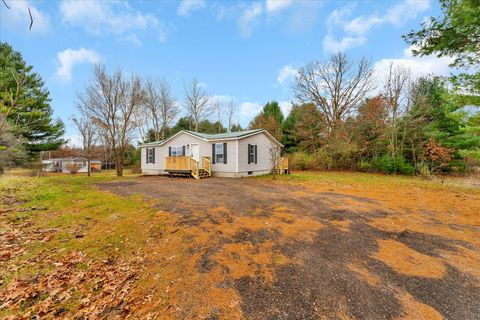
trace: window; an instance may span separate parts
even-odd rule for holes
[[[248,147],[248,163],[256,163],[255,159],[256,157],[256,145],[253,145],[249,144]]]
[[[224,163],[224,152],[223,143],[216,143],[215,146],[215,159],[217,164],[220,163]]]
[[[184,156],[183,151],[183,146],[172,146],[171,149],[171,156],[173,157],[177,157]]]
[[[154,164],[155,162],[155,148],[147,148],[147,164],[150,163]]]

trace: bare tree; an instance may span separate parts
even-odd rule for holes
[[[195,131],[198,131],[198,126],[201,120],[205,119],[212,113],[212,109],[209,103],[209,98],[206,92],[198,81],[197,79],[193,79],[189,86],[184,86],[185,92],[185,100],[184,105],[188,113],[192,118],[194,122],[195,126]]]
[[[398,120],[401,116],[407,113],[408,109],[410,95],[409,94],[411,83],[411,71],[401,66],[394,66],[392,62],[389,67],[389,71],[386,77],[383,90],[383,95],[386,101],[391,123],[391,131],[389,137],[390,148],[395,170],[396,160],[397,156],[402,153],[404,142],[406,125],[404,122],[404,133],[400,144],[398,140],[400,130]]]
[[[87,171],[89,177],[91,174],[91,163],[92,157],[98,138],[97,129],[88,113],[88,110],[83,110],[84,106],[82,105],[77,106],[82,117],[72,117],[72,121],[75,126],[81,137],[82,143],[83,156],[87,159]]]
[[[359,61],[356,65],[343,53],[339,53],[331,57],[327,63],[315,61],[300,69],[297,74],[293,88],[296,99],[301,103],[313,103],[317,106],[324,116],[327,125],[330,132],[334,131],[344,118],[354,111],[367,94],[373,89],[374,85],[373,79],[374,75],[370,63],[364,58]]]
[[[215,99],[212,103],[212,107],[217,117],[217,121],[219,125],[218,127],[218,131],[220,134],[222,127],[222,121],[223,117],[222,116],[224,109],[224,102],[219,99]]]
[[[236,107],[235,102],[233,99],[227,102],[226,106],[227,126],[227,131],[230,132],[231,132],[232,127],[234,124],[236,113]]]
[[[151,119],[151,123],[156,141],[165,139],[165,132],[174,119],[178,116],[180,109],[172,94],[170,84],[165,79],[159,80],[147,79],[145,87],[146,93],[146,104],[147,118]]]
[[[79,105],[86,110],[92,117],[93,122],[105,136],[107,142],[112,148],[116,169],[117,175],[122,177],[126,151],[132,139],[135,138],[140,124],[137,119],[137,115],[140,111],[145,102],[145,92],[143,88],[141,79],[135,75],[129,80],[125,80],[120,69],[111,75],[107,75],[104,65],[96,65],[92,79],[86,84],[85,91],[79,98]]]
[[[278,144],[273,141],[270,140],[268,145],[268,149],[270,158],[271,168],[272,178],[276,180],[276,175],[279,174],[280,165],[281,161],[281,148]]]

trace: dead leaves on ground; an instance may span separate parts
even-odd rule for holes
[[[143,259],[138,258],[128,262],[120,260],[107,260],[97,263],[90,260],[81,252],[74,252],[61,261],[50,262],[54,270],[47,272],[40,272],[35,277],[25,278],[14,278],[0,293],[0,310],[8,310],[13,314],[5,319],[29,319],[36,316],[62,317],[68,314],[77,319],[87,319],[116,318],[120,319],[129,315],[131,306],[135,303],[129,298],[129,293],[143,269]]]
[[[76,251],[69,254],[61,253],[62,249],[42,249],[36,253],[32,253],[31,248],[51,240],[56,235],[57,229],[38,229],[33,225],[28,216],[20,222],[9,218],[9,214],[27,210],[46,210],[34,208],[23,208],[10,197],[1,199],[0,226],[4,229],[0,229],[0,318],[7,320],[49,318],[102,319],[123,319],[131,314],[134,306],[142,302],[141,298],[134,301],[130,294],[136,281],[144,269],[144,258],[138,257],[127,261],[119,258],[97,261],[90,259],[82,252]]]

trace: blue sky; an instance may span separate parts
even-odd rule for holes
[[[203,84],[210,95],[236,100],[238,121],[245,127],[265,103],[277,99],[286,113],[292,96],[290,85],[297,68],[313,60],[326,60],[333,53],[343,51],[356,60],[363,56],[370,59],[380,80],[390,62],[406,65],[416,76],[425,73],[448,75],[450,58],[413,57],[407,44],[401,39],[401,35],[419,26],[426,17],[440,15],[438,2],[425,0],[377,1],[303,1],[275,0],[238,2],[234,1],[108,1],[85,0],[41,1],[6,0],[11,9],[1,6],[0,38],[22,53],[27,62],[42,76],[51,95],[55,116],[63,119],[67,127],[67,138],[77,135],[68,118],[75,113],[75,102],[91,72],[94,63],[103,62],[109,71],[120,68],[128,74],[135,73],[142,76],[163,77],[169,81],[178,101],[183,101],[183,84],[195,77]],[[28,31],[29,20],[27,6],[31,8],[34,19],[33,30]]]

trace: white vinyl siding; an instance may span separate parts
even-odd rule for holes
[[[271,157],[270,152],[272,140],[264,133],[260,133],[252,136],[241,139],[237,142],[239,143],[238,150],[238,172],[242,175],[246,175],[250,170],[253,174],[262,172],[263,173],[267,173],[272,169],[271,161]],[[248,147],[249,144],[257,147],[257,152],[256,156],[257,160],[257,163],[253,162],[249,164],[249,160],[250,154]]]

